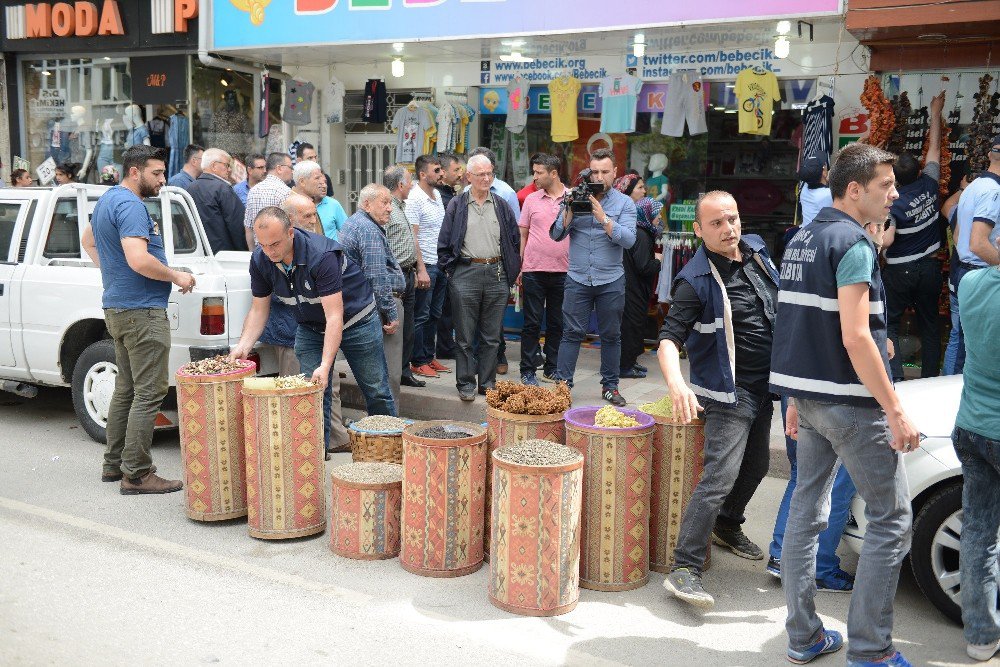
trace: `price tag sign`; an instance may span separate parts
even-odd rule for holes
[[[53,158],[49,157],[36,168],[36,173],[40,185],[47,185],[54,180],[56,168],[56,164]]]

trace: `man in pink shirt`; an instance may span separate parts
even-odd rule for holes
[[[516,282],[522,286],[524,322],[521,337],[521,354],[520,371],[522,384],[538,386],[536,371],[542,360],[542,351],[539,347],[540,326],[544,312],[546,327],[542,381],[555,382],[559,343],[562,336],[562,308],[565,276],[568,269],[569,241],[568,236],[558,243],[550,238],[549,231],[559,212],[561,203],[567,191],[559,176],[560,161],[557,157],[539,152],[531,157],[534,184],[538,189],[525,198],[519,220],[522,272]]]

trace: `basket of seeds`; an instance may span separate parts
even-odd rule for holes
[[[185,478],[185,511],[190,519],[198,521],[219,521],[246,516],[247,512],[244,442],[243,381],[257,373],[254,362],[230,359],[223,355],[184,364],[176,373],[181,452]]]
[[[352,461],[357,462],[380,462],[402,464],[402,435],[404,427],[414,422],[412,420],[384,415],[370,415],[354,422],[347,428],[352,450]]]

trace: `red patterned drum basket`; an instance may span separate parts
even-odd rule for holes
[[[583,476],[583,457],[564,465],[517,465],[493,455],[493,490],[490,574],[488,586],[489,599],[497,607],[516,614],[535,616],[552,616],[570,612],[576,605],[579,597],[580,519]]]
[[[319,388],[270,389],[252,389],[244,386],[248,515],[249,535],[261,539],[287,539],[322,533],[326,526],[322,404],[323,390]]]
[[[583,488],[580,587],[603,591],[624,591],[641,587],[648,582],[650,467],[654,421],[649,415],[630,409],[620,410],[638,421],[640,426],[624,428],[610,428],[594,426],[594,417],[599,407],[579,407],[566,412],[567,445],[580,451],[585,459]]]
[[[256,367],[253,362],[245,362],[245,368],[228,374],[212,375],[188,375],[179,370],[176,375],[181,451],[185,477],[185,504],[187,517],[199,521],[217,521],[247,516],[247,510],[244,443],[244,416],[242,402],[243,379],[255,375]]]
[[[486,525],[484,534],[486,555],[488,560],[490,540],[492,468],[493,464],[492,454],[497,448],[512,445],[525,440],[538,439],[549,440],[558,444],[565,444],[565,425],[563,413],[557,413],[546,415],[528,415],[508,413],[487,406],[488,443],[485,506]]]
[[[694,490],[701,478],[704,465],[704,421],[698,418],[686,425],[674,422],[670,418],[650,414],[656,423],[652,448],[649,552],[650,570],[669,574],[684,511]],[[710,567],[711,549],[709,544],[704,569]]]
[[[388,463],[360,462],[338,467],[331,472],[331,549],[336,555],[363,560],[376,560],[392,558],[400,553],[400,518],[403,469],[401,465]]]
[[[437,577],[454,577],[472,573],[482,567],[486,457],[486,429],[477,424],[445,421],[425,421],[408,425],[403,432],[403,457],[402,542],[400,560],[404,569],[418,575]],[[469,433],[469,437],[442,439],[420,437],[418,433],[435,425]]]

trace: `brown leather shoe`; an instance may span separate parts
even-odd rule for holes
[[[432,359],[428,365],[435,371],[439,373],[448,373],[452,372],[452,369],[439,362],[437,359]]]
[[[113,472],[115,473],[102,472],[101,481],[104,482],[116,482],[122,480],[124,475],[119,471]],[[151,465],[150,472],[154,473],[157,472],[157,468],[155,465]]]
[[[183,487],[183,483],[179,480],[167,480],[157,476],[153,471],[133,480],[125,476],[121,481],[120,494],[125,495],[156,494],[162,494],[180,491]]]

